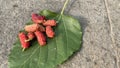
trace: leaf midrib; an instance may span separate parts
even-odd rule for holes
[[[64,26],[65,33],[66,37],[65,35],[66,39],[66,57],[68,54],[68,50],[67,52],[68,46],[68,42],[67,31],[65,23],[63,23],[65,22],[62,16],[62,21],[64,21],[62,22]]]

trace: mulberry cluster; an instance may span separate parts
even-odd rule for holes
[[[45,16],[42,16],[38,14],[34,13],[32,13],[31,17],[33,22],[35,23],[28,25],[27,24],[24,28],[27,33],[26,35],[24,32],[20,32],[19,34],[19,38],[21,43],[21,45],[23,49],[23,51],[30,46],[30,41],[36,38],[37,38],[37,40],[41,47],[42,46],[46,45],[46,36],[50,38],[53,38],[55,36],[55,32],[54,32],[52,27],[56,26],[56,24],[57,24],[55,20],[46,20]]]

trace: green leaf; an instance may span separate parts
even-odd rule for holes
[[[37,41],[37,40],[32,41],[31,43],[31,47],[27,49],[25,50],[27,51],[22,52],[21,44],[20,43],[19,39],[17,40],[13,46],[13,49],[12,47],[11,52],[9,56],[9,68],[54,68],[58,65],[62,63],[70,57],[75,51],[79,50],[81,46],[82,34],[80,25],[78,20],[75,19],[69,16],[59,14],[46,10],[44,10],[40,12],[40,14],[45,16],[49,19],[53,19],[57,20],[57,24],[58,23],[56,27],[54,27],[55,32],[56,36],[52,39],[47,38],[47,45],[42,47],[41,48]]]

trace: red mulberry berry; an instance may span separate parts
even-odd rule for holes
[[[34,32],[39,29],[39,24],[33,24],[29,25],[26,25],[25,27],[25,31],[30,32]]]
[[[27,41],[28,37],[24,34],[26,33],[21,32],[20,34],[19,32],[19,37],[21,44],[21,45],[23,49],[24,52],[24,49],[28,48],[30,45],[30,43],[29,42],[25,42],[26,39]]]
[[[45,17],[43,16],[41,16],[37,14],[33,13],[32,16],[32,21],[35,23],[43,23],[45,19]]]
[[[44,46],[46,43],[46,39],[43,33],[39,31],[36,31],[35,34],[37,38],[38,42],[40,45],[40,46]]]
[[[53,38],[55,34],[51,26],[46,26],[46,35],[51,38]]]
[[[54,20],[48,20],[44,23],[42,24],[45,26],[56,26],[56,21]]]

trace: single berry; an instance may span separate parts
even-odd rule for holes
[[[40,46],[44,46],[46,43],[46,38],[42,32],[38,31],[36,31],[35,34],[37,38],[38,42],[40,45]]]
[[[53,38],[55,34],[51,26],[46,26],[46,33],[47,37],[52,38]]]
[[[56,21],[54,20],[48,20],[44,23],[42,24],[45,26],[56,26]]]
[[[25,42],[26,39],[27,41],[28,37],[24,34],[26,33],[21,32],[20,34],[19,32],[19,37],[21,45],[21,46],[23,49],[23,51],[30,46],[30,43],[29,42]]]
[[[37,14],[33,13],[32,14],[32,21],[35,23],[43,23],[45,19],[45,16],[41,16]]]
[[[25,27],[25,31],[30,32],[34,32],[39,29],[39,24],[33,24],[29,25],[26,25]]]

